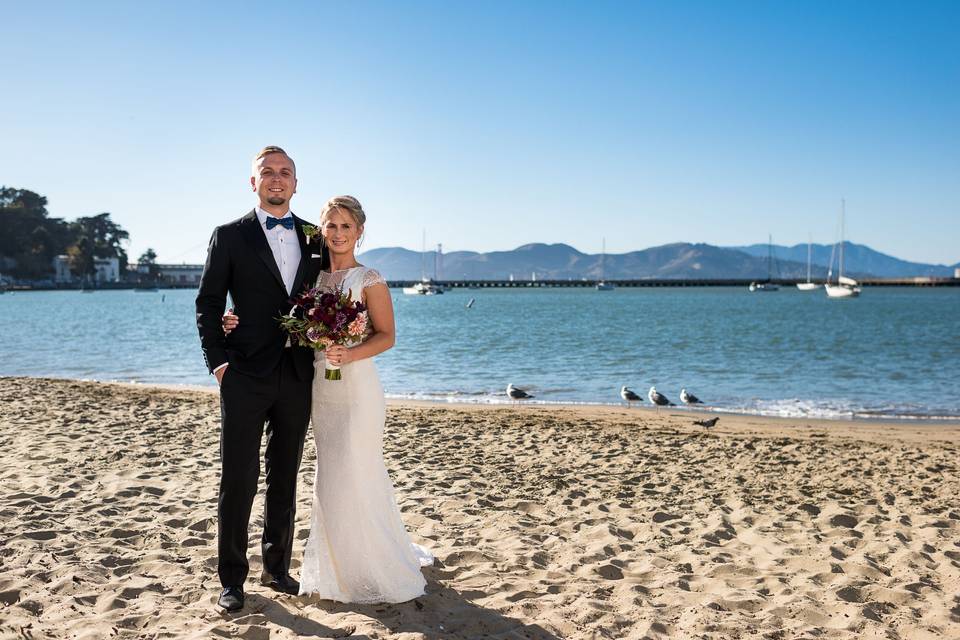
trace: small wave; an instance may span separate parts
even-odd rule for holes
[[[788,399],[743,401],[717,405],[677,406],[670,409],[683,411],[754,415],[771,417],[839,420],[854,420],[861,419],[882,420],[955,421],[960,419],[960,414],[930,411],[917,407],[861,407],[834,401],[820,401],[792,398]],[[455,391],[450,392],[392,393],[386,394],[389,399],[426,401],[453,404],[517,405],[503,393]],[[523,405],[548,406],[573,406],[624,407],[623,403],[558,398],[552,399],[542,397],[548,392],[540,390],[540,397],[522,401]],[[650,404],[644,403],[644,407],[651,408]]]
[[[868,407],[841,400],[814,400],[794,398],[787,399],[759,400],[743,403],[732,403],[728,406],[714,407],[714,411],[776,417],[845,420],[869,419],[908,420],[957,420],[960,416],[955,413],[932,410],[928,408],[909,405],[889,405],[881,407]]]
[[[504,394],[492,394],[484,392],[471,394],[421,393],[386,393],[385,395],[388,399],[426,401],[461,404],[517,405],[516,401],[510,399]],[[567,406],[572,405],[581,406],[619,406],[613,403],[570,400],[549,400],[537,398],[522,401],[522,405]]]

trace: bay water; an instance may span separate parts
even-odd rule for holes
[[[504,390],[509,382],[531,392],[535,402],[618,404],[620,387],[627,384],[645,398],[651,385],[678,404],[681,386],[698,396],[712,410],[783,416],[958,419],[960,411],[960,288],[866,288],[859,299],[828,300],[823,291],[801,292],[789,287],[773,293],[751,293],[740,287],[669,288],[622,288],[609,292],[581,288],[454,289],[441,296],[407,296],[393,289],[398,345],[376,359],[387,396],[461,402],[509,402]],[[194,318],[194,290],[126,291],[11,292],[0,296],[0,375],[37,376],[213,387],[216,383],[204,368]]]

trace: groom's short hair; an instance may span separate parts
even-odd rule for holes
[[[296,173],[296,166],[294,161],[285,150],[278,146],[272,145],[268,145],[261,150],[255,157],[252,162],[253,174],[256,174],[256,166],[258,161],[267,155],[279,153],[287,157],[290,161],[294,168],[294,173]]]

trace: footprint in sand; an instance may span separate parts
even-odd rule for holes
[[[859,522],[857,518],[851,515],[845,514],[836,514],[830,518],[830,524],[834,526],[852,528],[856,527]]]
[[[596,569],[596,571],[600,576],[608,580],[620,580],[624,578],[624,575],[621,569],[611,564],[603,565]]]
[[[837,597],[845,602],[854,603],[862,603],[864,599],[861,589],[855,586],[848,586],[840,589],[836,592]]]
[[[653,522],[657,523],[661,523],[666,522],[670,520],[679,519],[680,516],[666,513],[662,512],[655,512],[652,518]]]
[[[50,530],[43,530],[41,531],[36,531],[26,532],[17,537],[29,538],[28,539],[44,541],[55,539],[58,535],[57,532]]]
[[[215,528],[215,518],[205,518],[189,525],[188,529],[195,532],[208,532]]]

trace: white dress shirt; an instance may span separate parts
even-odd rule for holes
[[[268,230],[266,226],[266,219],[273,216],[257,206],[256,214],[275,260],[288,294],[292,294],[292,289],[301,258],[301,251],[298,237],[295,229],[287,229],[279,224]],[[288,212],[283,218],[292,218],[292,212]]]
[[[301,258],[301,251],[296,229],[287,229],[281,225],[277,225],[268,230],[266,226],[267,217],[272,215],[257,206],[256,214],[281,275],[283,282],[288,294],[292,294],[292,289]],[[228,363],[224,363],[214,369],[213,374],[226,367]],[[292,218],[292,212],[288,212],[283,218]],[[290,341],[288,337],[285,346],[290,346]]]

